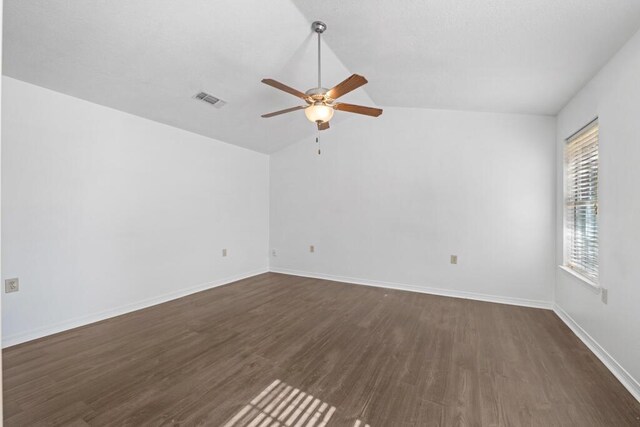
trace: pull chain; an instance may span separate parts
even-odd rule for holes
[[[321,155],[320,143],[319,138],[319,134],[316,138],[316,142],[318,145],[318,155]]]

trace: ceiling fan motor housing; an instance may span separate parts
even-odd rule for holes
[[[316,101],[320,101],[325,99],[325,95],[329,90],[329,89],[321,87],[316,87],[318,88],[313,88],[306,91],[305,94],[308,95]]]

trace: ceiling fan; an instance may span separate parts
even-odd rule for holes
[[[321,35],[327,28],[325,23],[317,21],[312,24],[312,29],[318,34],[318,86],[308,90],[304,93],[272,79],[262,79],[263,83],[293,95],[305,101],[306,105],[298,106],[262,115],[264,119],[287,113],[304,109],[306,117],[311,121],[316,123],[318,130],[325,130],[329,128],[329,122],[333,116],[335,110],[377,117],[383,113],[382,109],[336,102],[338,98],[362,86],[367,83],[366,78],[355,73],[331,89],[323,88],[321,82]]]

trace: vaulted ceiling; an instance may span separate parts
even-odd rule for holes
[[[327,33],[326,41],[347,67],[362,72],[377,84],[368,87],[370,96],[379,104],[388,106],[419,107],[555,115],[566,103],[640,27],[640,2],[636,0],[410,0],[394,1],[370,0],[365,3],[339,0],[296,1],[307,20],[321,18],[331,23],[333,31]]]
[[[302,111],[265,120],[259,114],[298,105],[296,98],[260,84],[262,78],[271,77],[304,91],[316,85],[316,43],[309,24],[318,18],[328,23],[323,54],[323,84],[329,87],[355,72],[367,76],[369,85],[344,97],[344,101],[368,105],[456,109],[554,115],[640,27],[640,3],[636,0],[478,0],[326,1],[130,0],[125,2],[48,0],[4,0],[4,75],[267,154],[316,132]],[[192,98],[203,90],[227,101],[220,110]],[[335,114],[331,133],[352,120],[384,120]]]

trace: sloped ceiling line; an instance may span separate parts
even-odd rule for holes
[[[329,86],[356,72],[367,77],[370,84],[345,96],[344,102],[367,105],[449,109],[553,115],[637,30],[640,23],[640,3],[636,0],[563,0],[489,0],[481,3],[475,0],[420,0],[349,2],[341,0],[306,1],[300,0],[229,0],[178,2],[171,0],[130,0],[115,7],[109,1],[71,2],[64,0],[4,0],[4,74],[23,81],[263,153],[271,153],[317,132],[301,112],[262,120],[261,114],[297,105],[295,99],[259,83],[262,78],[271,77],[303,91],[316,85],[316,44],[309,25],[318,18],[328,23],[323,54],[323,81]],[[356,121],[372,119],[336,114],[325,138]],[[202,90],[228,102],[221,110],[194,100],[193,96]]]

